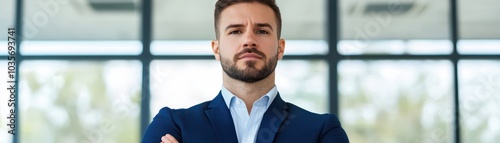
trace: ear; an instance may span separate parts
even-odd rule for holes
[[[284,39],[280,39],[278,42],[278,55],[280,61],[283,57],[285,48],[285,41]]]
[[[216,60],[220,61],[219,45],[218,40],[212,40],[211,44],[212,46],[212,50]]]

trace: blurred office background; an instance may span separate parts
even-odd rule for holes
[[[352,143],[497,143],[500,139],[500,26],[500,1],[496,0],[312,0],[278,0],[283,19],[282,37],[287,39],[285,58],[279,62],[277,70],[277,86],[284,99],[316,113],[337,113]],[[0,29],[4,31],[0,39],[0,66],[3,75],[7,75],[7,28],[17,28],[19,51],[17,62],[19,64],[16,137],[9,134],[6,117],[10,114],[7,104],[6,76],[0,76],[2,89],[0,99],[0,143],[43,143],[102,143],[139,142],[146,126],[162,107],[185,108],[213,98],[222,87],[220,64],[211,56],[210,40],[214,39],[213,20],[214,0],[0,0]],[[17,20],[22,20],[22,25],[15,25]]]

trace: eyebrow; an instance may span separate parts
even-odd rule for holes
[[[267,27],[271,29],[272,30],[273,30],[272,26],[270,24],[266,23],[257,23],[256,26],[259,27]]]
[[[273,30],[272,26],[270,24],[266,23],[259,23],[255,24],[256,26],[257,27],[267,27],[271,29],[272,30]],[[244,25],[242,24],[232,24],[230,25],[229,25],[224,29],[227,30],[231,28],[235,28],[244,27]]]

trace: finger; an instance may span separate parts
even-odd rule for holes
[[[160,143],[169,143],[169,139],[165,136],[162,136],[161,140],[162,142]]]
[[[172,135],[168,134],[166,136],[171,143],[179,143]]]

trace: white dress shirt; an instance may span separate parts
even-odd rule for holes
[[[239,143],[255,143],[256,139],[257,132],[259,128],[264,114],[273,101],[277,94],[277,89],[275,85],[271,90],[253,103],[252,109],[249,116],[249,114],[244,102],[229,91],[223,86],[221,92],[227,106],[231,113],[232,118],[234,123],[235,129]]]

